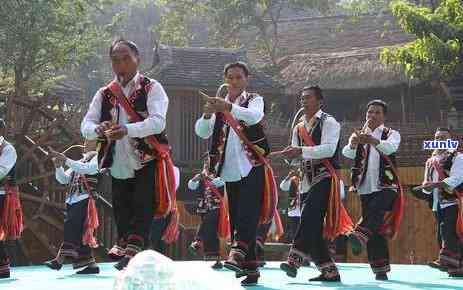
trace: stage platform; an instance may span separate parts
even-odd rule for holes
[[[412,290],[422,289],[449,290],[463,290],[463,279],[449,278],[446,273],[421,265],[392,265],[392,271],[389,275],[389,281],[381,282],[375,280],[367,264],[339,264],[342,282],[334,283],[308,282],[308,278],[318,275],[318,271],[310,267],[306,267],[301,270],[296,278],[287,277],[279,268],[279,262],[270,262],[261,270],[261,278],[258,286],[247,288],[259,290],[286,290],[315,289],[319,290],[328,289],[358,289],[362,290],[377,289]],[[118,272],[111,263],[100,264],[101,273],[97,275],[90,275],[84,276],[76,275],[70,266],[66,265],[59,271],[53,271],[43,266],[13,267],[11,278],[0,281],[0,290],[109,290],[113,290],[115,278]],[[233,272],[226,270],[218,270],[217,274],[221,285],[214,285],[215,275],[203,275],[209,271],[207,263],[198,261],[179,261],[174,263],[178,271],[200,279],[208,278],[208,283],[212,289],[227,289],[227,286],[238,285],[239,280],[235,279]],[[142,290],[148,289],[141,286]]]

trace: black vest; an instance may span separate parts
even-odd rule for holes
[[[380,188],[398,189],[399,182],[398,181],[398,176],[396,176],[392,167],[396,167],[396,153],[393,153],[388,156],[392,164],[386,161],[385,157],[380,153],[379,172],[379,177],[378,179]],[[352,186],[356,185],[360,186],[364,179],[367,170],[365,170],[368,162],[369,154],[366,156],[365,161],[362,155],[363,146],[359,145],[357,148],[355,157],[354,161],[354,165],[351,170],[351,176]],[[390,133],[390,128],[384,126],[381,138],[381,140],[387,140]]]
[[[225,122],[223,113],[216,113],[216,118],[213,131],[212,139],[209,147],[210,165],[210,170],[218,176],[220,176],[225,158],[225,152],[229,133],[231,129]],[[247,126],[242,120],[240,123],[244,134],[248,139],[263,156],[267,156],[270,152],[270,147],[264,131],[263,120],[255,125]],[[245,146],[244,146],[254,166],[258,164],[258,157],[255,153]],[[248,94],[245,100],[239,105],[242,107],[248,108],[250,101],[258,95],[254,94]],[[218,172],[214,172],[216,167]]]
[[[143,121],[148,115],[147,102],[147,98],[150,88],[151,82],[149,78],[140,75],[140,88],[135,91],[130,97],[130,101],[129,102],[134,110],[141,118]],[[109,88],[110,87],[105,87],[102,92],[102,101],[100,122],[108,121],[112,121],[111,111],[115,105],[115,97]],[[139,151],[147,155],[157,155],[153,148],[145,141],[145,138],[133,138],[134,149]],[[112,166],[115,142],[111,142],[108,153],[102,168],[108,168]],[[104,155],[104,151],[107,145],[107,138],[98,138],[98,158],[99,164]],[[168,144],[166,130],[165,130],[159,134],[154,135],[161,144]],[[119,110],[124,110],[120,107],[116,109],[118,114],[120,114]]]
[[[457,154],[461,154],[456,151],[452,151],[448,156],[442,160],[441,159],[440,164],[439,164],[444,171],[446,177],[450,176],[450,171],[453,164],[453,160],[456,156]],[[441,203],[444,201],[452,201],[456,200],[456,195],[448,193],[443,189],[439,189],[439,202]],[[454,191],[463,192],[463,183],[460,183],[454,190]]]
[[[309,134],[316,146],[321,144],[321,140],[323,124],[330,115],[324,112],[322,112],[320,117],[317,117],[316,122]],[[339,169],[340,167],[340,161],[339,156],[340,148],[340,144],[339,139],[338,141],[335,153],[332,157],[328,158],[328,159],[334,168],[335,169]],[[307,145],[309,144],[304,144],[303,140],[299,134],[297,134],[298,138],[298,145],[300,146]],[[324,167],[324,165],[322,164],[318,165]]]
[[[85,178],[88,184],[86,185],[80,178],[82,174],[73,171],[71,175],[71,180],[68,186],[68,191],[67,195],[70,196],[75,194],[79,195],[84,192],[90,195],[97,193],[97,190],[99,177],[98,173],[92,174],[93,175],[87,174],[83,175]],[[90,159],[86,158],[80,160],[85,163],[90,162],[94,157],[93,155]],[[87,186],[89,187],[87,190]]]

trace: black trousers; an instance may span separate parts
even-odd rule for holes
[[[286,236],[288,241],[293,241],[295,237],[296,233],[300,223],[301,218],[299,217],[289,217],[289,215],[287,219],[286,232]]]
[[[328,250],[327,244],[323,237],[323,226],[328,204],[328,200],[331,187],[331,178],[325,178],[310,189],[303,201],[300,223],[296,233],[290,255],[297,255],[298,266],[303,263],[303,260],[310,256],[321,272],[326,268],[331,270],[335,266]]]
[[[165,217],[161,218],[156,218],[152,219],[151,234],[150,238],[151,246],[152,249],[164,255],[166,255],[167,251],[167,245],[162,239],[164,233],[168,226],[169,225],[172,214],[170,214]]]
[[[265,243],[268,234],[272,224],[272,222],[266,224],[262,224],[258,226],[257,235],[257,240],[262,243]]]
[[[87,245],[83,245],[83,238],[88,210],[88,204],[89,200],[88,198],[72,204],[67,204],[66,209],[64,225],[64,233],[63,242],[60,248],[58,255],[72,259],[74,269],[83,267],[95,262],[91,248]]]
[[[230,222],[235,247],[240,247],[241,251],[245,252],[245,261],[244,268],[252,270],[257,268],[256,253],[256,247],[257,229],[262,206],[265,178],[264,166],[253,167],[248,176],[236,182],[227,182],[226,187],[228,198]]]
[[[457,205],[454,205],[441,209],[440,226],[442,237],[442,247],[440,253],[440,260],[442,264],[448,267],[449,274],[460,273],[458,274],[463,274],[463,245],[457,236],[456,227],[459,210]]]
[[[112,178],[113,204],[114,217],[116,222],[119,239],[126,239],[128,244],[132,244],[141,249],[148,248],[155,207],[154,200],[154,195],[155,185],[157,181],[155,171],[155,161],[149,161],[143,168],[135,171],[135,178],[122,179]]]
[[[201,241],[203,246],[204,254],[206,259],[216,259],[220,254],[220,241],[218,235],[219,214],[220,214],[219,209],[213,209],[201,215],[201,223],[198,229],[196,239]]]
[[[440,249],[442,246],[442,238],[440,222],[442,218],[442,208],[441,210],[439,205],[436,207],[438,207],[436,211],[433,211],[434,216],[435,218],[437,230],[437,239],[439,247]]]
[[[64,237],[63,241],[66,243],[70,243],[78,246],[82,244],[82,240],[84,232],[84,228],[87,215],[88,204],[89,198],[83,200],[70,205],[71,204],[66,204],[66,211],[64,225]]]
[[[372,193],[370,194],[360,195],[362,214],[362,220],[355,229],[355,232],[366,237],[366,244],[369,263],[374,273],[384,273],[390,271],[388,241],[384,235],[380,234],[380,230],[384,222],[384,217],[387,212],[392,210],[394,202],[398,197],[398,193],[392,190],[388,189]]]

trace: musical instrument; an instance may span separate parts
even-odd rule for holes
[[[216,92],[215,97],[217,98],[221,98],[225,99],[228,93],[228,89],[229,85],[230,84],[224,83],[220,85]],[[206,102],[210,102],[213,101],[212,98],[203,91],[202,90],[198,90],[198,92],[203,98]]]
[[[26,135],[25,134],[24,138],[34,146],[36,146],[38,150],[42,152],[45,156],[49,156],[50,154],[49,150],[48,151],[43,148],[42,146],[38,145],[37,144],[33,139]],[[70,146],[60,153],[65,154],[72,149],[77,148],[84,148],[84,145],[80,145],[76,144],[77,145],[72,145]],[[52,148],[48,148],[50,149]]]
[[[304,109],[303,107],[298,110],[293,118],[289,134],[289,142],[287,147],[290,147],[292,142],[292,137],[295,127],[298,123],[302,117],[304,113]],[[299,165],[295,163],[283,158],[283,161],[289,166],[290,170],[297,170],[299,167]],[[270,158],[275,157],[280,157],[284,151],[286,149],[283,149],[283,150],[270,153],[269,156]]]

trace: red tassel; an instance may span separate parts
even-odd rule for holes
[[[259,224],[266,224],[271,222],[277,210],[278,198],[278,192],[272,168],[267,164],[264,165],[265,175],[265,182],[263,196],[263,205],[261,211],[260,217]]]
[[[404,208],[405,203],[404,198],[403,190],[401,186],[399,186],[399,195],[394,202],[393,207],[391,212],[386,213],[384,219],[384,223],[380,229],[380,233],[391,238],[391,239],[395,239],[399,231],[403,216]]]
[[[335,239],[337,236],[345,234],[353,230],[353,223],[350,217],[344,207],[341,200],[340,195],[340,189],[339,187],[340,183],[335,171],[333,169],[329,171],[332,175],[331,180],[331,187],[328,206],[326,214],[324,226],[323,230],[323,234],[324,238],[331,241]]]
[[[456,232],[459,239],[459,240],[463,242],[463,196],[460,196],[460,194],[457,195],[458,199],[458,213],[456,225]]]
[[[229,239],[230,237],[230,225],[229,220],[228,211],[225,205],[224,199],[222,198],[220,203],[219,214],[218,233],[219,239]]]
[[[19,198],[17,186],[12,186],[6,185],[6,195],[4,201],[4,208],[2,214],[2,221],[0,225],[0,240],[14,240],[19,239],[23,230],[23,214]]]
[[[179,233],[179,214],[176,208],[174,208],[171,212],[169,224],[166,229],[163,235],[162,239],[168,244],[174,242],[178,239]]]
[[[172,160],[169,156],[165,156],[165,159],[158,160],[156,168],[158,179],[157,190],[154,191],[158,193],[155,197],[157,204],[155,215],[156,218],[166,217],[173,209],[176,205],[176,200],[175,177],[174,168]]]
[[[91,197],[89,197],[87,211],[87,216],[85,224],[85,229],[83,237],[83,244],[86,245],[90,246],[92,248],[97,248],[98,246],[97,242],[94,236],[95,232],[99,225],[98,213],[96,207],[95,200]]]
[[[275,228],[274,233],[274,238],[277,242],[279,239],[279,238],[283,236],[284,232],[283,226],[280,215],[278,211],[279,210],[275,211],[274,219],[273,220]]]
[[[340,182],[335,169],[327,159],[323,159],[323,163],[330,173],[331,177],[331,187],[327,210],[325,217],[323,232],[324,239],[333,240],[339,235],[345,234],[353,229],[353,223],[342,203],[340,196]],[[315,144],[303,125],[298,125],[298,133],[302,138],[305,144],[313,147]]]

